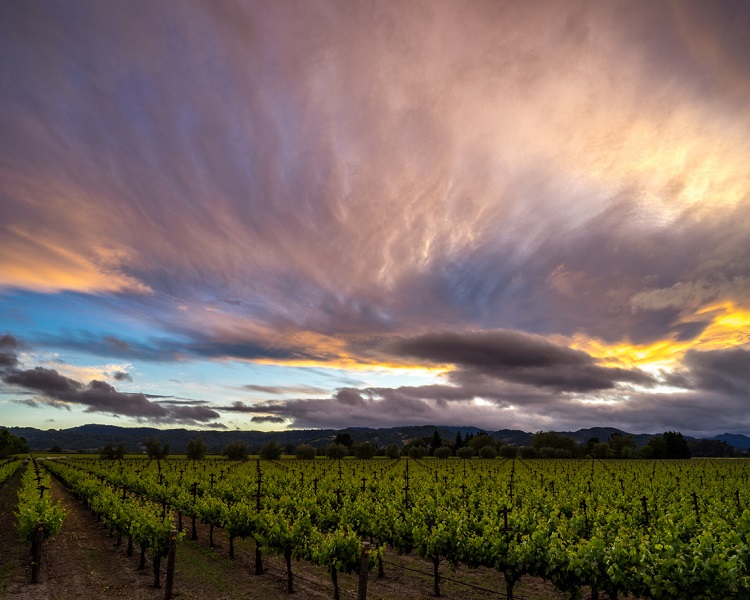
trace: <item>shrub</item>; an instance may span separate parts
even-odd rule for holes
[[[248,448],[246,443],[238,441],[231,442],[224,446],[222,453],[225,456],[230,460],[245,460],[248,455]]]
[[[364,442],[354,446],[354,455],[359,459],[370,459],[374,457],[377,450],[374,444],[368,442]]]
[[[401,450],[397,444],[391,444],[385,449],[385,454],[388,458],[392,459],[396,459],[400,458],[401,454]]]
[[[207,447],[201,438],[194,438],[187,443],[186,450],[186,455],[187,459],[192,460],[202,460],[205,458],[207,451]]]
[[[261,459],[268,460],[276,460],[280,458],[283,453],[284,448],[275,440],[270,440],[261,446],[259,454]]]
[[[298,460],[313,460],[316,455],[316,449],[312,446],[308,444],[300,444],[295,450],[295,455]]]
[[[450,447],[446,446],[441,446],[434,451],[435,458],[442,459],[446,459],[453,455]]]
[[[415,445],[410,448],[407,455],[411,458],[420,459],[425,457],[427,453],[427,449],[422,446]]]
[[[495,459],[497,456],[497,452],[493,446],[489,445],[484,445],[479,451],[479,457],[483,459]]]
[[[474,456],[474,452],[473,448],[469,447],[461,447],[457,452],[457,456],[462,459],[470,459]]]
[[[330,459],[334,460],[338,460],[342,459],[348,455],[348,448],[342,444],[332,443],[326,446],[326,456]]]

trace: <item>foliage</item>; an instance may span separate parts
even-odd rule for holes
[[[13,435],[5,428],[0,428],[0,460],[4,459],[15,454],[23,454],[29,452],[29,447],[24,438]]]
[[[385,452],[386,457],[390,459],[396,459],[400,458],[401,454],[401,448],[396,444],[391,444],[386,447]]]
[[[479,451],[479,457],[483,459],[495,459],[497,456],[497,451],[493,445],[484,445]]]
[[[470,440],[469,445],[474,450],[475,454],[481,455],[481,450],[486,447],[497,449],[501,444],[484,431],[480,431],[477,435]]]
[[[542,449],[547,448],[552,449],[553,452],[544,452],[551,458],[555,457],[559,458],[576,456],[579,449],[579,445],[573,438],[551,431],[539,432],[532,437],[532,447],[543,456]],[[554,452],[556,450],[561,452]]]
[[[356,458],[361,459],[370,459],[374,457],[377,449],[373,443],[369,442],[364,442],[354,446],[354,454]]]
[[[353,445],[353,440],[350,434],[345,432],[341,432],[336,435],[333,444],[340,444],[350,449]]]
[[[145,442],[145,448],[149,459],[158,460],[166,458],[170,452],[170,445],[166,443],[162,445],[156,438],[152,437]]]
[[[204,460],[208,449],[204,441],[200,437],[189,440],[186,446],[186,456],[188,460]]]
[[[424,458],[427,454],[427,450],[424,446],[418,445],[412,445],[408,450],[408,457],[416,459]]]
[[[116,447],[113,443],[106,444],[100,451],[100,458],[108,460],[120,460],[124,458],[126,451],[126,446],[124,442],[120,442]]]
[[[282,456],[284,449],[276,440],[270,440],[261,446],[259,454],[262,459],[267,460],[278,460]]]
[[[18,495],[17,530],[21,539],[27,543],[33,543],[37,526],[40,522],[44,528],[44,537],[48,538],[56,534],[60,531],[66,513],[59,502],[53,502],[49,491],[50,485],[49,475],[35,470],[35,462],[31,461],[22,477],[22,483]]]
[[[242,461],[247,459],[248,455],[248,448],[246,443],[239,441],[234,441],[225,445],[222,451],[222,455],[226,456],[230,460]]]
[[[295,450],[295,455],[298,460],[313,460],[316,455],[316,449],[312,446],[308,444],[299,444]]]
[[[462,459],[471,459],[474,455],[474,451],[472,447],[468,446],[464,446],[457,451],[457,456]]]
[[[344,444],[333,443],[329,444],[325,447],[325,453],[328,458],[335,460],[339,460],[343,458],[348,455],[348,449]]]
[[[446,459],[452,456],[452,452],[449,446],[441,446],[435,450],[434,454],[435,458],[442,459]]]
[[[656,435],[649,439],[648,443],[641,450],[641,456],[645,458],[666,459],[685,459],[691,457],[690,449],[687,442],[682,434],[678,432],[668,431],[660,435]]]

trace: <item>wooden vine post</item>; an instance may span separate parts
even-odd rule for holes
[[[258,459],[256,463],[257,477],[256,509],[258,513],[261,511],[261,497],[262,473],[260,465],[260,460]],[[263,575],[262,553],[256,537],[255,550],[255,575]]]
[[[172,594],[174,579],[174,575],[176,551],[178,533],[176,529],[170,532],[168,552],[167,567],[165,589],[165,600],[169,600],[172,598]]]
[[[370,542],[363,542],[360,559],[359,579],[358,586],[358,593],[357,600],[367,600],[368,570],[369,562]]]
[[[32,544],[32,583],[38,583],[42,557],[42,547],[44,540],[45,528],[44,523],[41,522],[36,524],[35,532]]]

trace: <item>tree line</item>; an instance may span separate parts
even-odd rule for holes
[[[340,459],[350,456],[363,460],[381,456],[393,459],[401,457],[422,458],[428,456],[443,459],[454,456],[464,459],[475,457],[484,459],[503,458],[586,458],[609,459],[685,459],[694,456],[722,457],[740,455],[733,447],[724,441],[712,440],[688,440],[680,432],[668,431],[651,437],[646,445],[638,447],[632,435],[615,432],[604,442],[594,436],[581,445],[572,437],[552,431],[533,434],[530,445],[517,447],[497,439],[482,430],[476,434],[469,433],[464,437],[459,431],[453,440],[445,440],[436,429],[431,437],[411,439],[401,445],[393,443],[380,447],[369,441],[355,443],[349,433],[341,432],[328,444],[319,446],[304,443],[296,446],[284,445],[272,440],[253,450],[243,441],[233,441],[224,446],[221,453],[230,460],[245,460],[250,454],[259,455],[261,459],[275,460],[284,455],[293,455],[302,460],[311,460],[317,457]],[[150,459],[161,460],[170,454],[170,445],[151,437],[142,446]],[[188,441],[185,454],[189,460],[203,460],[210,450],[201,437]],[[122,459],[126,452],[126,445],[109,443],[100,450],[101,458]]]

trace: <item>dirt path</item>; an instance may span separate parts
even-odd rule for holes
[[[74,498],[53,479],[51,492],[56,500],[60,500],[67,513],[60,533],[44,543],[40,580],[39,584],[30,584],[31,574],[28,549],[17,543],[14,569],[10,574],[8,585],[2,597],[23,600],[61,600],[109,598],[131,598],[137,600],[150,600],[163,597],[163,591],[148,587],[152,582],[148,571],[136,571],[137,559],[127,557],[123,548],[114,546],[115,542],[89,512],[77,503]],[[2,493],[3,501],[7,501],[9,494]]]

